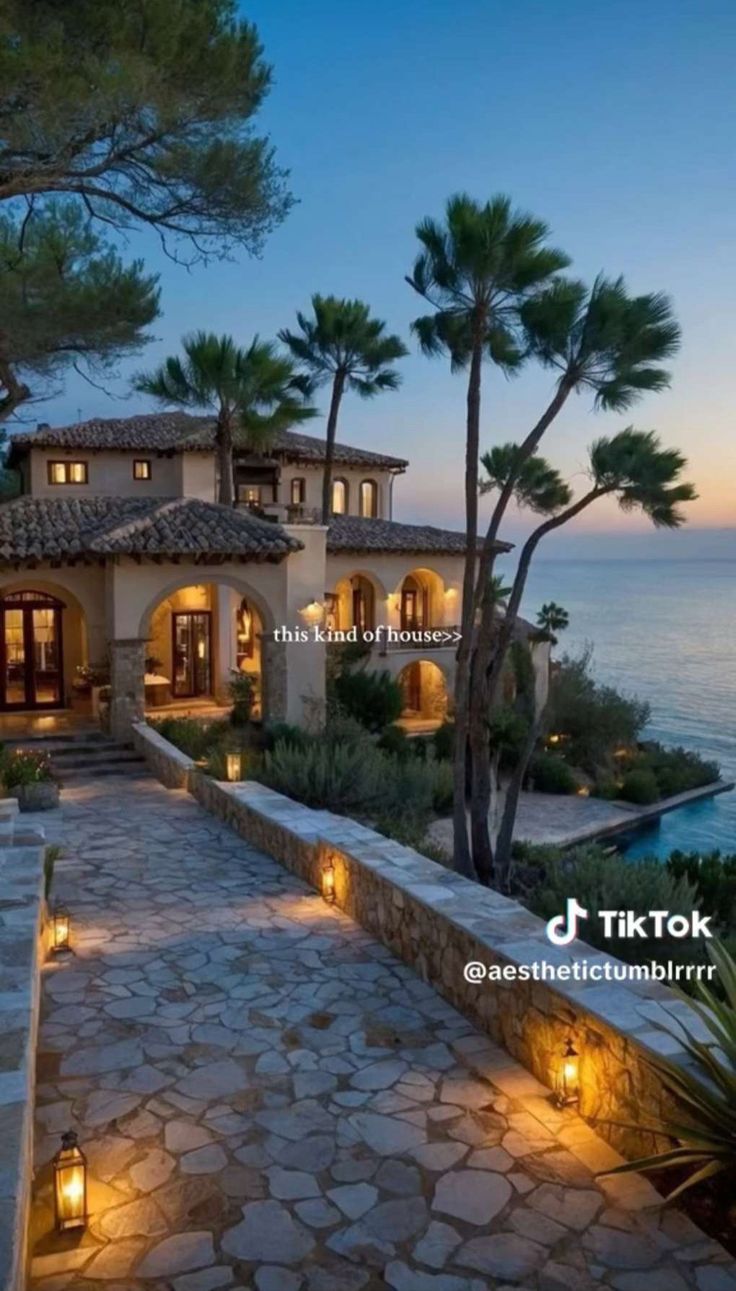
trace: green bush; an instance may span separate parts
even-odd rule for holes
[[[722,856],[719,850],[703,855],[694,852],[686,853],[677,850],[672,852],[666,863],[666,868],[675,880],[686,879],[696,890],[703,914],[714,916],[726,932],[736,931],[736,854]]]
[[[717,762],[703,759],[696,753],[680,747],[666,748],[657,742],[652,741],[644,743],[631,763],[631,769],[649,769],[655,777],[661,797],[673,796],[718,780],[720,769]]]
[[[366,812],[378,807],[385,789],[385,764],[383,755],[376,748],[339,743],[319,742],[303,747],[287,742],[279,742],[272,751],[264,754],[262,778],[271,787],[310,806],[325,808],[338,812]]]
[[[617,781],[611,776],[603,774],[596,779],[592,792],[596,797],[607,800],[614,800],[620,798],[621,794],[621,787]]]
[[[236,726],[244,726],[250,721],[255,700],[256,679],[253,674],[237,670],[232,670],[228,690],[232,706],[230,716],[231,723]]]
[[[335,679],[335,694],[338,702],[344,712],[357,720],[369,731],[377,733],[398,719],[403,709],[403,698],[400,686],[388,672],[346,671]]]
[[[203,722],[194,718],[170,717],[150,723],[151,727],[193,760],[199,760],[205,757],[224,737],[229,730],[228,721]]]
[[[432,738],[436,757],[441,760],[444,759],[450,760],[454,757],[455,727],[454,722],[449,721],[445,721],[435,732]]]
[[[576,792],[577,784],[575,777],[570,767],[560,755],[545,753],[539,753],[534,757],[530,766],[530,775],[536,791],[557,794],[571,794]]]
[[[547,860],[538,885],[527,898],[527,905],[545,920],[564,911],[566,899],[574,897],[591,915],[581,927],[580,936],[586,942],[619,958],[635,962],[656,958],[665,951],[663,958],[678,958],[684,943],[678,941],[605,938],[603,923],[595,912],[602,910],[629,910],[640,916],[656,909],[689,916],[698,908],[697,891],[684,877],[675,877],[659,860],[629,861],[617,854],[607,854],[601,846],[591,845]]]
[[[599,685],[590,674],[591,650],[587,648],[578,658],[564,656],[552,676],[547,712],[548,730],[567,735],[566,752],[571,763],[595,776],[597,769],[609,763],[616,748],[634,746],[650,715],[649,706],[635,697],[624,695],[611,686]]]
[[[434,811],[440,816],[450,814],[453,804],[453,765],[449,760],[429,760],[426,764],[427,769],[432,778],[432,803]]]
[[[261,742],[263,749],[271,751],[278,742],[286,742],[304,748],[312,742],[313,736],[302,727],[283,721],[275,721],[265,723],[262,731]]]
[[[382,732],[377,744],[380,749],[397,757],[402,761],[411,756],[413,752],[412,742],[403,728],[395,725],[390,725]]]
[[[633,769],[624,776],[619,796],[623,800],[639,805],[648,805],[658,801],[660,795],[658,783],[653,771],[648,768],[642,767]]]

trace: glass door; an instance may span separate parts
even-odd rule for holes
[[[177,612],[172,615],[173,683],[173,696],[181,698],[191,698],[211,694],[211,616],[208,612]]]
[[[4,709],[27,709],[59,706],[63,701],[63,688],[61,602],[50,596],[30,591],[11,594],[0,603],[1,624],[0,629],[0,707]]]

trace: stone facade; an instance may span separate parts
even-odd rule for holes
[[[145,693],[144,686],[146,639],[113,640],[110,644],[111,666],[111,690],[110,727],[112,735],[117,738],[125,738],[129,736],[132,722],[142,720],[145,709]]]

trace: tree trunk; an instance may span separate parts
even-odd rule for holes
[[[221,416],[218,420],[216,430],[217,461],[219,476],[218,500],[220,504],[230,507],[235,505],[233,469],[233,441],[232,428],[229,417]]]
[[[513,772],[507,788],[501,824],[495,844],[494,855],[494,885],[498,890],[507,892],[510,888],[513,834],[516,818],[519,798],[529,764],[541,730],[543,718],[543,710],[533,718],[516,767]]]
[[[323,474],[322,507],[321,523],[328,526],[332,512],[331,497],[334,448],[339,410],[345,384],[346,376],[345,371],[339,370],[335,374],[333,384],[330,404],[326,428],[326,441],[325,458]]]
[[[477,877],[469,844],[466,809],[466,772],[468,761],[468,742],[470,726],[470,661],[472,646],[477,555],[478,479],[482,351],[481,335],[476,334],[470,365],[467,394],[465,489],[467,545],[464,570],[461,636],[457,656],[454,699],[455,719],[454,786],[453,805],[454,869],[470,878]]]

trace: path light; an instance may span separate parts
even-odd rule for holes
[[[334,863],[330,857],[323,865],[321,874],[322,880],[322,894],[325,901],[329,904],[333,904],[336,900],[335,879],[335,868]]]
[[[76,1131],[68,1131],[62,1135],[62,1145],[53,1159],[55,1216],[56,1226],[59,1231],[85,1227],[87,1219],[87,1162],[84,1154],[78,1145],[78,1137]]]
[[[52,939],[51,944],[51,949],[54,954],[70,950],[70,916],[68,910],[64,906],[57,904],[52,911],[51,920]]]
[[[572,1039],[568,1037],[559,1068],[555,1100],[559,1107],[575,1106],[579,1104],[580,1098],[579,1071],[579,1055],[573,1044]]]
[[[322,621],[325,611],[325,606],[315,599],[299,611],[300,615],[309,626],[315,626]]]
[[[237,781],[241,780],[242,766],[242,755],[240,751],[230,752],[226,754],[226,779],[231,782]]]

